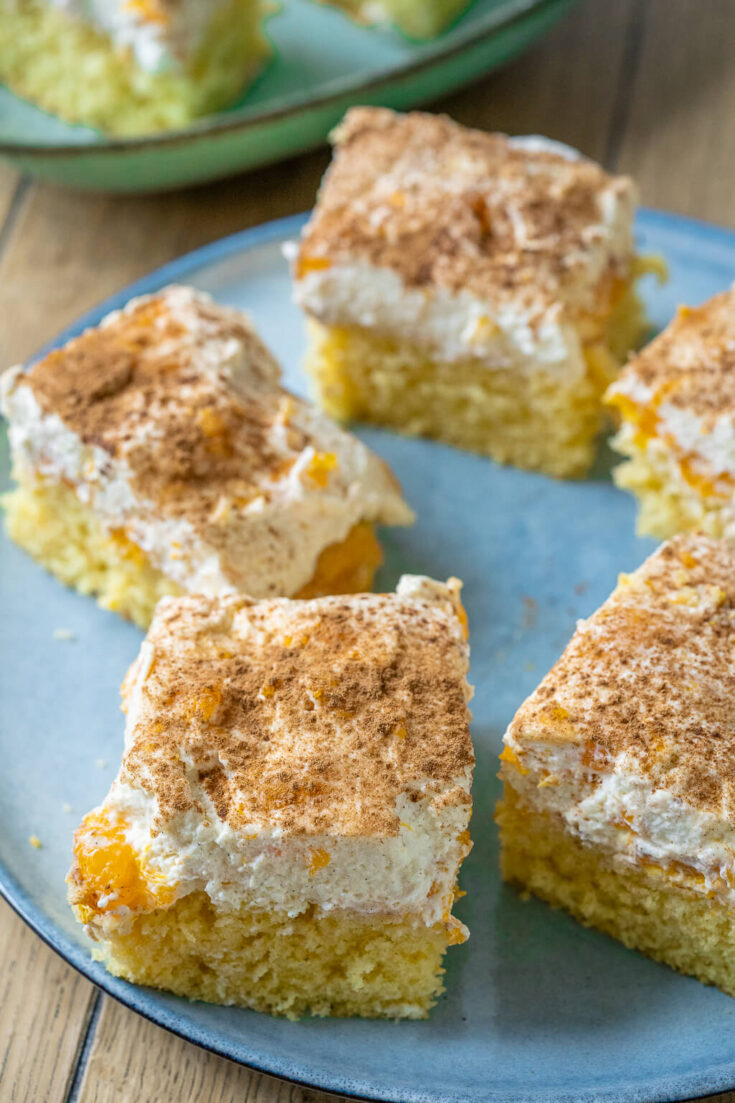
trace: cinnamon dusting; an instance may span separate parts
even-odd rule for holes
[[[439,287],[491,299],[504,295],[544,308],[572,298],[604,234],[603,195],[633,196],[633,185],[628,177],[613,177],[586,159],[571,160],[554,152],[530,150],[514,145],[507,137],[464,128],[445,117],[415,112],[403,116],[383,108],[353,108],[335,133],[336,154],[322,187],[316,210],[304,234],[296,267],[297,278],[329,265],[359,261],[395,271],[408,287]]]
[[[388,836],[400,831],[395,809],[398,794],[428,791],[439,802],[470,800],[456,781],[474,763],[468,727],[467,654],[453,604],[389,594],[362,595],[297,602],[195,597],[161,601],[147,639],[153,658],[142,676],[140,707],[132,718],[121,777],[156,796],[159,824],[191,809],[202,811],[202,789],[220,817],[238,831],[267,824],[293,835],[318,834]]]
[[[610,769],[617,756],[625,751],[655,789],[666,789],[691,805],[735,820],[735,550],[724,542],[697,534],[678,536],[664,545],[630,576],[622,576],[620,586],[590,619],[582,623],[559,661],[517,713],[510,730],[512,740],[580,744],[583,765],[602,772]]]
[[[646,406],[655,420],[655,412],[663,403],[692,413],[701,418],[703,433],[711,430],[719,417],[735,415],[735,287],[716,295],[697,308],[681,307],[667,327],[637,355],[633,357],[610,392],[614,403],[616,394],[624,394],[638,383],[651,390]]]

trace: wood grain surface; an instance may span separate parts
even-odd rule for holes
[[[4,224],[8,214],[9,208],[16,190],[20,178],[17,172],[4,162],[0,162],[0,229]]]
[[[336,1103],[337,1097],[305,1090],[272,1078],[252,1073],[230,1062],[205,1053],[189,1043],[167,1033],[109,999],[105,999],[92,1048],[80,1086],[78,1103],[118,1103],[122,1100],[134,1100],[149,1103],[172,1103],[182,1101],[201,1103],[292,1103],[304,1103],[318,1099],[326,1103]]]
[[[499,73],[435,106],[469,125],[515,133],[542,133],[567,142],[640,181],[645,203],[735,227],[735,65],[731,64],[735,34],[735,4],[718,0],[584,0],[546,40]],[[163,197],[112,198],[81,195],[33,183],[0,164],[0,368],[29,356],[40,344],[94,303],[163,262],[225,234],[310,207],[328,156],[324,150],[229,181]],[[96,992],[31,934],[4,904],[0,907],[0,1103],[326,1103],[329,1097],[262,1077],[206,1054],[150,1024]],[[722,1103],[735,1103],[735,1093],[716,1097]]]

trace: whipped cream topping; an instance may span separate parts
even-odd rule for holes
[[[395,271],[362,263],[349,264],[339,263],[328,269],[309,272],[295,281],[294,297],[297,303],[322,324],[333,326],[353,325],[419,344],[441,360],[454,361],[470,357],[479,359],[491,370],[516,369],[531,371],[543,370],[571,380],[582,379],[586,372],[582,343],[575,326],[564,320],[562,306],[549,307],[539,320],[536,310],[530,311],[518,302],[492,303],[478,299],[468,292],[453,293],[442,289],[408,288]]]
[[[658,441],[670,448],[677,457],[695,461],[697,468],[703,476],[715,479],[721,474],[735,479],[735,411],[723,409],[713,416],[712,412],[704,413],[666,400],[659,402],[657,398],[659,387],[647,384],[629,370],[609,390],[609,396],[624,395],[643,410],[655,408],[656,431],[652,441]],[[619,439],[622,451],[630,437],[626,436]]]
[[[411,793],[399,796],[393,808],[401,823],[398,836],[379,839],[338,837],[328,834],[299,838],[289,837],[282,829],[261,827],[242,832],[219,820],[205,789],[195,789],[206,813],[187,812],[154,835],[150,833],[156,804],[146,792],[117,781],[104,803],[105,812],[115,823],[121,816],[130,826],[125,837],[137,853],[145,854],[145,867],[158,883],[174,888],[177,898],[193,891],[205,891],[216,905],[236,906],[242,902],[257,908],[273,908],[294,916],[313,905],[325,913],[336,910],[365,914],[408,916],[429,926],[442,921],[452,904],[457,867],[466,850],[457,839],[467,827],[468,810],[466,805],[454,805],[437,811],[434,793],[423,795],[421,781]],[[469,793],[470,771],[466,771],[451,782]],[[127,913],[112,908],[113,923],[118,923]],[[326,857],[327,866],[313,873],[315,864]]]
[[[470,790],[473,758],[468,727],[468,648],[460,618],[459,585],[410,576],[401,578],[396,593],[298,602],[192,598],[162,599],[149,633],[123,687],[127,713],[123,766],[101,809],[105,822],[124,826],[125,840],[142,859],[144,874],[157,886],[173,888],[176,898],[201,889],[219,905],[274,908],[294,916],[313,904],[324,914],[335,910],[409,917],[418,923],[460,925],[450,917],[457,869],[469,849]],[[107,897],[97,902],[96,926],[123,924],[130,912]]]
[[[715,891],[735,903],[735,827],[712,812],[692,806],[666,789],[657,788],[640,771],[633,755],[623,751],[604,772],[596,772],[583,762],[579,747],[535,743],[526,737],[520,742],[506,735],[506,744],[518,755],[522,765],[521,771],[503,764],[503,775],[526,804],[537,811],[556,814],[563,820],[566,829],[589,845],[599,848],[623,864],[653,863],[668,869],[677,863],[701,874],[701,892]]]
[[[15,476],[23,483],[39,478],[72,484],[78,496],[109,528],[120,529],[149,556],[150,562],[185,590],[209,594],[245,591],[257,597],[295,593],[312,579],[321,550],[344,539],[358,521],[405,524],[413,519],[387,466],[358,440],[311,406],[281,389],[279,368],[242,313],[215,306],[209,297],[187,288],[175,287],[133,302],[69,345],[40,381],[19,366],[0,378],[0,408],[7,418]],[[155,392],[129,380],[116,397],[113,357],[143,316],[152,312],[152,345],[139,355],[149,366]],[[64,371],[90,403],[89,412],[81,413],[81,404],[62,407],[66,396],[47,392]],[[260,410],[254,446],[248,422],[235,421],[229,436],[205,436],[210,422],[218,432],[227,417]],[[183,432],[195,434],[182,443],[202,457],[190,482],[180,478],[192,452],[170,453]],[[91,358],[93,369],[83,381],[72,357]],[[109,392],[95,398],[104,365],[111,371]],[[242,461],[224,454],[221,471],[217,449],[242,448]],[[180,378],[167,365],[172,361],[182,365]],[[127,402],[127,406],[106,407],[99,402]],[[203,470],[208,470],[207,487],[200,485]],[[195,430],[198,409],[202,430]]]
[[[229,0],[46,0],[49,4],[73,18],[90,24],[106,34],[114,44],[122,50],[132,50],[139,65],[148,72],[157,72],[177,67],[186,63],[199,48],[217,10],[224,7]]]
[[[538,134],[528,134],[508,137],[508,144],[514,148],[522,149],[530,153],[549,153],[560,156],[572,161],[589,160],[579,151],[565,143]]]

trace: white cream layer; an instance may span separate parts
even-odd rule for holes
[[[312,445],[304,449],[286,477],[273,481],[268,470],[260,473],[269,493],[238,507],[222,502],[222,526],[237,524],[237,553],[225,572],[218,553],[187,520],[163,516],[154,503],[137,494],[131,485],[132,473],[123,456],[113,456],[97,446],[85,444],[56,414],[44,414],[29,386],[22,384],[23,368],[17,367],[0,376],[0,409],[9,421],[9,437],[15,477],[23,483],[39,478],[72,484],[81,502],[91,507],[105,527],[123,530],[148,555],[150,562],[185,590],[212,595],[245,591],[256,597],[294,594],[313,578],[321,550],[342,540],[359,521],[408,524],[413,517],[381,460],[355,438],[313,407],[295,401],[290,424],[309,433],[322,451],[337,456],[337,466],[322,489],[306,474],[316,451]],[[253,387],[253,368],[247,348],[236,338],[211,337],[198,351],[198,370],[226,374],[234,386]],[[191,307],[195,293],[185,287],[167,290],[167,304],[178,320],[194,335],[199,323]],[[262,388],[267,389],[270,361],[258,362]],[[282,435],[287,434],[286,426],[273,426],[274,442]],[[151,418],[143,436],[156,434],[155,418]],[[101,324],[113,323],[119,315],[113,314]],[[247,472],[243,476],[257,480],[258,472]],[[139,440],[129,440],[126,448],[133,449]],[[278,368],[273,360],[272,370],[277,380]]]
[[[324,270],[310,272],[295,282],[295,298],[299,305],[323,324],[331,326],[357,326],[381,335],[418,343],[432,355],[444,361],[455,361],[471,357],[479,359],[490,369],[542,370],[573,380],[582,379],[587,371],[581,342],[575,327],[562,321],[560,308],[550,309],[540,321],[515,303],[491,304],[477,299],[467,292],[456,294],[437,288],[431,291],[406,287],[397,273],[390,269],[373,267],[366,263],[356,262],[351,265],[339,264]]]
[[[147,792],[116,780],[104,804],[105,813],[114,820],[120,815],[130,826],[125,836],[158,881],[175,888],[177,898],[193,891],[205,891],[216,905],[273,908],[294,916],[313,905],[326,914],[337,909],[362,914],[408,915],[427,925],[443,921],[451,905],[458,866],[466,850],[457,840],[469,823],[469,806],[465,804],[437,808],[432,792],[413,802],[406,793],[398,799],[395,810],[401,824],[398,835],[384,838],[312,836],[294,837],[260,824],[244,825],[236,831],[219,818],[205,790],[198,784],[196,763],[189,764],[192,794],[206,809],[205,817],[193,811],[174,818],[154,837],[150,833],[156,802]],[[469,775],[458,777],[454,783],[469,792]],[[111,907],[109,913],[118,919],[128,912]],[[428,780],[416,783],[416,791],[424,793]]]
[[[735,478],[735,421],[731,412],[724,412],[712,421],[711,416],[706,419],[689,410],[663,401],[655,410],[657,420],[656,437],[673,449],[679,456],[694,457],[700,462],[703,476],[724,475]],[[611,386],[608,395],[623,394],[643,409],[651,409],[657,391],[630,373]]]
[[[574,325],[565,320],[565,308],[561,302],[550,305],[505,294],[485,300],[463,291],[455,293],[439,287],[423,288],[407,287],[396,271],[356,260],[310,271],[294,281],[294,301],[325,325],[362,327],[387,336],[418,343],[441,360],[452,361],[468,357],[480,358],[488,368],[550,372],[571,382],[584,377],[586,369],[580,337]],[[600,222],[589,227],[579,279],[566,294],[566,306],[576,311],[596,311],[597,289],[610,266],[627,266],[634,253],[632,226],[636,200],[635,190],[610,187],[599,194]],[[581,157],[575,150],[536,136],[524,136],[510,141],[532,152],[553,152],[574,160]],[[293,260],[298,248],[292,243],[283,251]],[[518,229],[520,239],[524,228],[521,224]]]
[[[138,4],[125,0],[47,0],[48,3],[74,18],[92,25],[106,34],[115,46],[123,50],[131,49],[140,67],[149,72],[157,72],[174,68],[186,63],[199,47],[218,8],[223,7],[227,0],[152,0]]]
[[[735,903],[735,829],[719,816],[696,809],[666,790],[653,788],[649,780],[637,769],[634,757],[628,752],[621,753],[612,764],[599,773],[581,761],[582,749],[576,744],[560,745],[531,740],[526,734],[521,745],[506,732],[505,743],[519,756],[523,771],[504,763],[503,773],[526,804],[537,811],[558,814],[571,834],[625,863],[635,865],[644,860],[666,867],[671,863],[681,863],[701,873],[704,879],[702,891],[715,890]]]

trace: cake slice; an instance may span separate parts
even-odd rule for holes
[[[661,962],[735,996],[735,549],[700,533],[672,538],[631,575],[622,575],[614,593],[590,619],[581,623],[561,659],[517,713],[506,734],[502,762],[504,796],[499,811],[503,877]]]
[[[629,363],[606,397],[620,418],[620,429],[611,444],[628,459],[613,472],[616,484],[634,492],[640,504],[638,532],[665,539],[679,532],[701,529],[713,536],[735,538],[735,289],[729,289],[696,308],[682,307],[665,330]]]
[[[471,0],[326,0],[331,4],[344,10],[359,22],[370,25],[391,25],[410,38],[418,40],[430,39],[440,34],[469,7]]]
[[[632,230],[636,193],[630,178],[612,176],[565,146],[539,138],[513,138],[466,129],[446,118],[419,113],[401,115],[379,108],[352,109],[334,135],[335,155],[294,259],[295,297],[308,314],[309,350],[306,365],[321,405],[335,417],[364,419],[488,454],[496,460],[560,476],[579,475],[590,466],[602,420],[602,393],[645,328],[633,282],[642,267],[635,257]]]
[[[242,313],[214,304],[209,297],[186,287],[172,287],[134,301],[29,369],[13,368],[0,379],[1,409],[8,420],[13,469],[19,488],[5,497],[8,534],[58,578],[146,627],[159,597],[192,591],[210,594],[245,592],[255,597],[310,595],[368,590],[381,557],[373,523],[406,524],[413,517],[385,463],[320,412],[281,388],[279,367]]]
[[[296,1017],[305,1014],[424,1018],[441,989],[442,958],[447,946],[465,941],[468,931],[452,914],[459,865],[469,850],[470,787],[474,760],[469,732],[466,624],[456,579],[444,584],[408,575],[393,593],[296,601],[194,596],[162,600],[146,640],[123,685],[127,717],[123,765],[104,803],[84,818],[75,838],[69,900],[112,974],[186,996]]]
[[[199,116],[221,109],[237,99],[261,68],[269,51],[261,29],[264,12],[261,0],[109,0],[91,4],[61,0],[2,0],[0,7],[0,79],[14,92],[72,123],[82,123],[121,136],[184,127]]]

